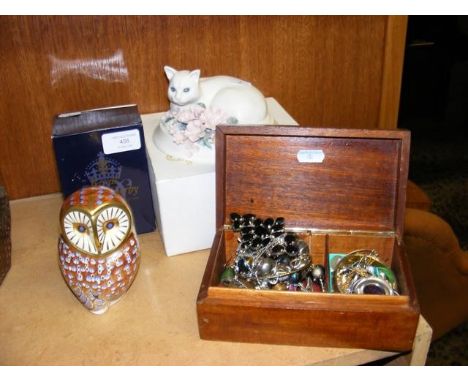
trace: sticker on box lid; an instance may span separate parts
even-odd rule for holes
[[[140,133],[138,129],[130,130],[105,134],[102,135],[102,140],[103,150],[105,154],[111,154],[129,151],[141,149],[141,144]]]
[[[322,163],[325,157],[323,150],[299,150],[297,153],[297,160],[301,163]]]

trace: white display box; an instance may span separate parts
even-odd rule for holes
[[[150,175],[152,187],[154,205],[158,226],[167,255],[171,256],[206,249],[211,247],[215,233],[215,164],[199,164],[185,160],[177,160],[161,152],[154,143],[154,134],[160,119],[165,113],[141,114],[146,142],[146,147],[150,162]],[[274,98],[266,98],[270,114],[279,125],[297,125],[297,123],[282,107]]]

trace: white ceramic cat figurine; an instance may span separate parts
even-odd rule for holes
[[[195,104],[202,104],[207,108],[222,110],[225,114],[229,116],[229,120],[239,124],[271,124],[275,122],[269,114],[267,105],[264,97],[261,92],[248,82],[229,76],[219,76],[200,78],[200,69],[191,71],[185,70],[180,71],[165,65],[164,70],[169,81],[168,95],[172,112],[177,112],[183,107]]]

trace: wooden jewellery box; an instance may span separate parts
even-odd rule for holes
[[[402,238],[408,170],[410,135],[408,131],[317,128],[282,126],[220,126],[216,132],[216,177],[217,231],[200,288],[197,303],[199,334],[202,339],[291,345],[362,348],[399,351],[411,350],[419,317],[419,308]],[[299,232],[302,238],[308,242],[313,264],[325,264],[329,253],[348,253],[359,248],[373,248],[379,253],[381,261],[392,268],[399,285],[399,295],[391,296],[228,288],[220,284],[220,276],[225,266],[236,254],[238,232],[231,230],[230,217],[231,212],[254,214],[258,217],[284,217],[286,228]]]

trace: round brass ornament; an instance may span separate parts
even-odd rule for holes
[[[333,280],[335,290],[341,293],[352,294],[366,294],[389,295],[394,295],[398,294],[396,280],[392,270],[380,261],[378,253],[372,249],[362,249],[351,252],[339,261],[335,270]]]

